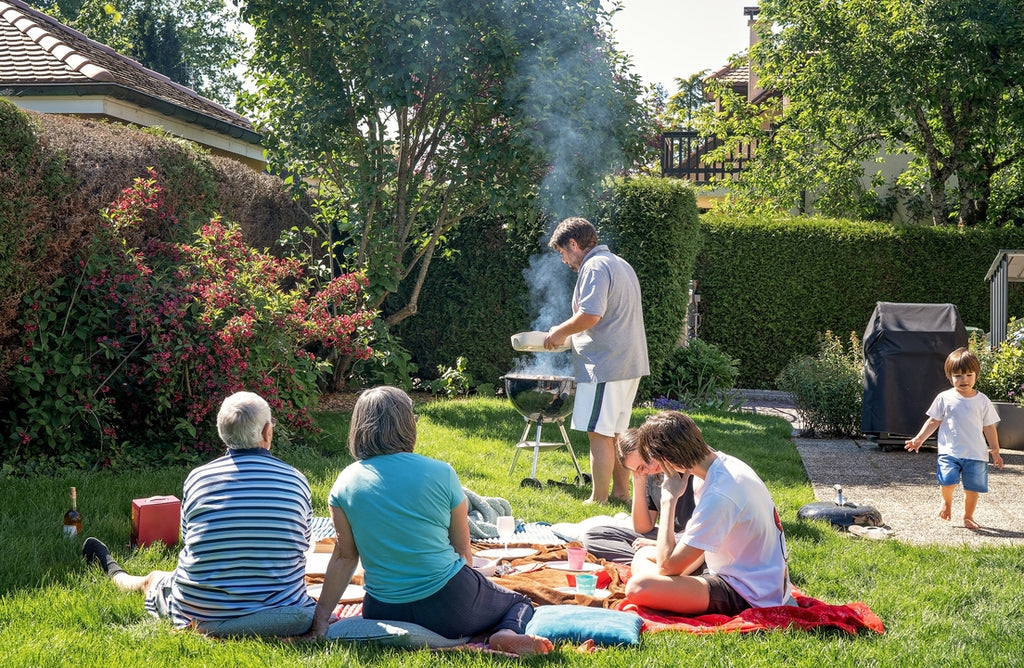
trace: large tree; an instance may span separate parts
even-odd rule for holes
[[[781,94],[754,108],[741,100],[729,99],[709,129],[716,134],[758,143],[757,159],[740,188],[750,202],[785,208],[799,205],[804,190],[819,194],[821,207],[832,213],[856,214],[865,201],[861,185],[865,165],[881,151],[911,155],[910,167],[901,175],[899,186],[923,193],[928,217],[936,224],[954,221],[970,226],[986,220],[993,187],[1013,179],[1000,180],[1000,175],[1019,169],[1024,159],[1024,7],[1019,0],[761,0],[759,21],[761,41],[750,49],[750,63],[760,76],[760,84]]]
[[[703,82],[709,70],[704,70],[684,78],[675,78],[676,92],[669,97],[664,111],[660,117],[667,130],[692,130],[698,110],[711,106],[705,95]]]
[[[53,15],[67,25],[98,41],[208,98],[230,106],[241,89],[241,78],[235,69],[245,50],[245,41],[240,29],[236,10],[229,8],[223,0],[35,0],[33,4]]]
[[[244,104],[265,133],[273,166],[308,184],[317,184],[320,231],[344,242],[341,262],[370,275],[370,289],[390,326],[417,312],[419,293],[433,256],[443,248],[445,233],[462,220],[487,208],[491,213],[528,208],[528,195],[539,193],[547,214],[557,217],[583,210],[600,179],[614,169],[631,166],[643,150],[637,99],[641,84],[610,38],[609,14],[597,0],[347,0],[325,3],[270,0],[246,0],[241,12],[256,31],[252,71],[257,90]]]

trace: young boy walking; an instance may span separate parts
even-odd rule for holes
[[[943,369],[953,387],[938,394],[927,411],[928,418],[916,436],[905,442],[905,450],[917,452],[927,438],[938,429],[937,479],[941,489],[942,503],[938,517],[944,520],[951,520],[953,491],[958,483],[962,481],[965,494],[963,522],[965,528],[975,530],[981,527],[973,518],[979,494],[988,492],[988,463],[990,453],[994,465],[999,469],[1003,468],[1003,460],[1000,454],[996,426],[999,418],[991,401],[982,393],[974,389],[980,370],[980,362],[977,356],[966,348],[961,347],[949,354]]]

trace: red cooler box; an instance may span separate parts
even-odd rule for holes
[[[132,500],[131,519],[131,544],[136,547],[147,546],[158,540],[163,541],[169,547],[178,544],[180,529],[180,500],[174,496],[155,496]]]

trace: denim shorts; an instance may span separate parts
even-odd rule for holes
[[[955,485],[962,481],[964,490],[979,493],[986,493],[988,489],[988,462],[979,460],[958,458],[951,455],[939,454],[937,461],[937,477],[939,485],[945,487]]]

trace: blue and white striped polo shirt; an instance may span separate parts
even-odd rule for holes
[[[283,606],[311,606],[316,604],[307,594],[304,580],[306,551],[310,545],[312,512],[310,488],[303,474],[261,448],[228,451],[226,455],[193,470],[184,483],[181,523],[183,545],[173,579],[170,611],[176,627],[186,626],[193,620],[224,620]]]

